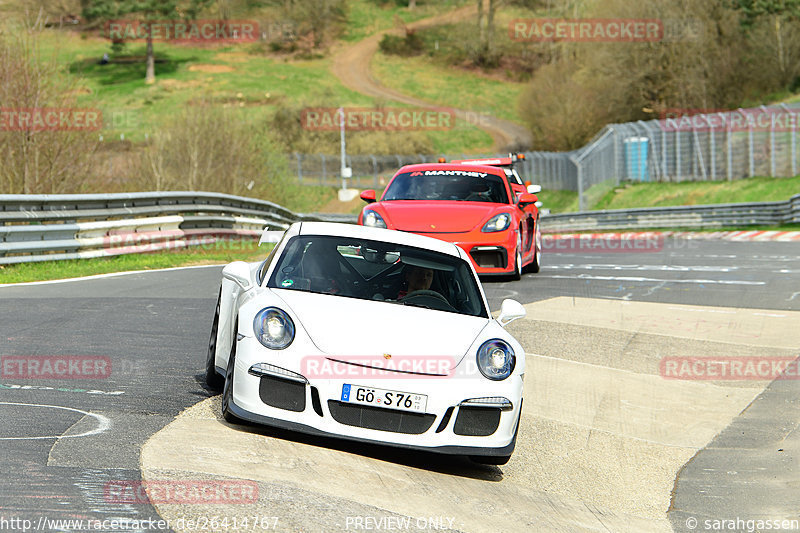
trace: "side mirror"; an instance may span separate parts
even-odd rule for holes
[[[360,193],[360,198],[363,200],[368,203],[372,203],[376,201],[376,194],[375,190],[365,190]]]
[[[532,184],[527,186],[527,192],[532,194],[536,194],[540,192],[541,192],[542,188],[541,185],[536,184]]]
[[[506,299],[502,301],[500,313],[497,319],[501,326],[505,327],[509,323],[515,320],[526,316],[526,311],[522,304],[515,300],[511,299]]]
[[[523,193],[519,198],[518,203],[521,205],[525,205],[537,202],[539,198],[535,194],[527,193]]]
[[[223,277],[235,283],[244,291],[246,291],[253,287],[250,275],[250,267],[247,262],[240,261],[236,261],[225,266],[222,272]]]

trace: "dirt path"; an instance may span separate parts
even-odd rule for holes
[[[369,68],[371,59],[378,50],[380,41],[384,35],[399,30],[384,30],[345,48],[336,53],[333,59],[332,71],[344,85],[362,94],[426,108],[434,108],[436,105],[384,86],[372,75]],[[485,114],[478,114],[464,110],[455,110],[456,116],[460,119],[477,125],[493,137],[495,151],[501,152],[530,147],[532,142],[530,134],[524,127],[509,121]],[[407,28],[416,29],[463,20],[476,15],[475,5],[469,5],[447,13],[408,24]]]

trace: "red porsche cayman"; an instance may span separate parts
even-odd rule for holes
[[[519,279],[523,271],[538,272],[540,267],[541,243],[536,194],[514,194],[503,169],[495,166],[452,164],[418,164],[404,166],[392,178],[379,201],[374,190],[364,190],[360,197],[369,204],[363,208],[358,220],[359,224],[417,233],[457,244],[467,252],[479,274],[507,274],[513,279]]]

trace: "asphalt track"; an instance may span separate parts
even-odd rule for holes
[[[204,388],[200,374],[219,280],[219,267],[181,269],[59,283],[0,287],[1,356],[78,355],[108,357],[113,371],[103,379],[68,380],[18,379],[4,371],[0,382],[0,472],[0,529],[21,529],[25,519],[41,531],[76,531],[77,527],[40,520],[89,519],[169,519],[175,531],[200,531],[178,520],[213,515],[262,517],[261,530],[296,531],[394,530],[415,531],[703,531],[711,520],[742,520],[732,531],[748,530],[745,520],[798,520],[800,396],[796,381],[689,381],[664,379],[658,372],[661,358],[706,355],[747,357],[796,356],[800,337],[800,248],[797,244],[674,240],[644,251],[613,252],[602,248],[549,251],[541,273],[513,283],[487,279],[485,286],[493,309],[509,296],[526,304],[530,316],[510,326],[527,350],[526,410],[517,451],[508,466],[482,467],[465,460],[313,438],[284,432],[227,425],[218,419],[218,399]],[[243,506],[176,505],[116,502],[106,494],[109,481],[251,479],[258,482],[258,502]]]

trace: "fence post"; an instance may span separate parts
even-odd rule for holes
[[[696,163],[692,164],[699,164],[702,175],[704,181],[707,181],[707,176],[701,148],[697,134],[697,131],[695,127],[693,127],[692,132],[694,143],[695,149],[697,153]]]
[[[780,106],[790,115],[786,118],[791,122],[790,143],[791,165],[791,176],[797,176],[796,140],[797,120],[797,114],[792,112],[792,111],[784,102]]]
[[[575,156],[570,156],[570,159],[576,167],[577,182],[579,205],[579,211],[585,211],[585,206],[584,189],[582,164]]]
[[[373,185],[375,189],[377,189],[379,184],[378,175],[378,170],[377,159],[374,155],[370,155],[373,165]]]
[[[726,133],[726,153],[727,173],[727,177],[728,181],[732,181],[733,177],[732,160],[732,141],[731,137],[732,129],[732,125],[730,120],[730,113],[728,113],[728,119],[726,119],[724,123],[727,124]]]
[[[771,121],[770,130],[770,177],[775,177],[776,170],[775,169],[776,164],[775,159],[775,123],[774,119],[771,115],[768,108],[763,105],[759,107],[762,111],[767,113]]]
[[[710,127],[709,138],[709,147],[710,167],[711,165],[710,173],[712,181],[716,180],[716,168],[715,145],[715,132],[713,122],[708,123]]]
[[[755,173],[754,166],[754,145],[753,126],[752,121],[748,120],[748,147],[749,169],[749,177],[754,177]],[[738,110],[746,120],[748,116],[743,109],[739,108]]]
[[[680,127],[677,127],[675,134],[675,140],[676,148],[675,146],[676,154],[676,181],[680,181],[681,177],[681,158],[680,135]]]
[[[613,125],[609,127],[614,137],[613,142],[614,173],[616,184],[619,185],[621,181],[619,170],[619,136],[616,130]]]
[[[326,170],[326,159],[324,154],[319,154],[321,157],[321,164],[322,174],[320,180],[320,185],[325,184],[327,175]]]

